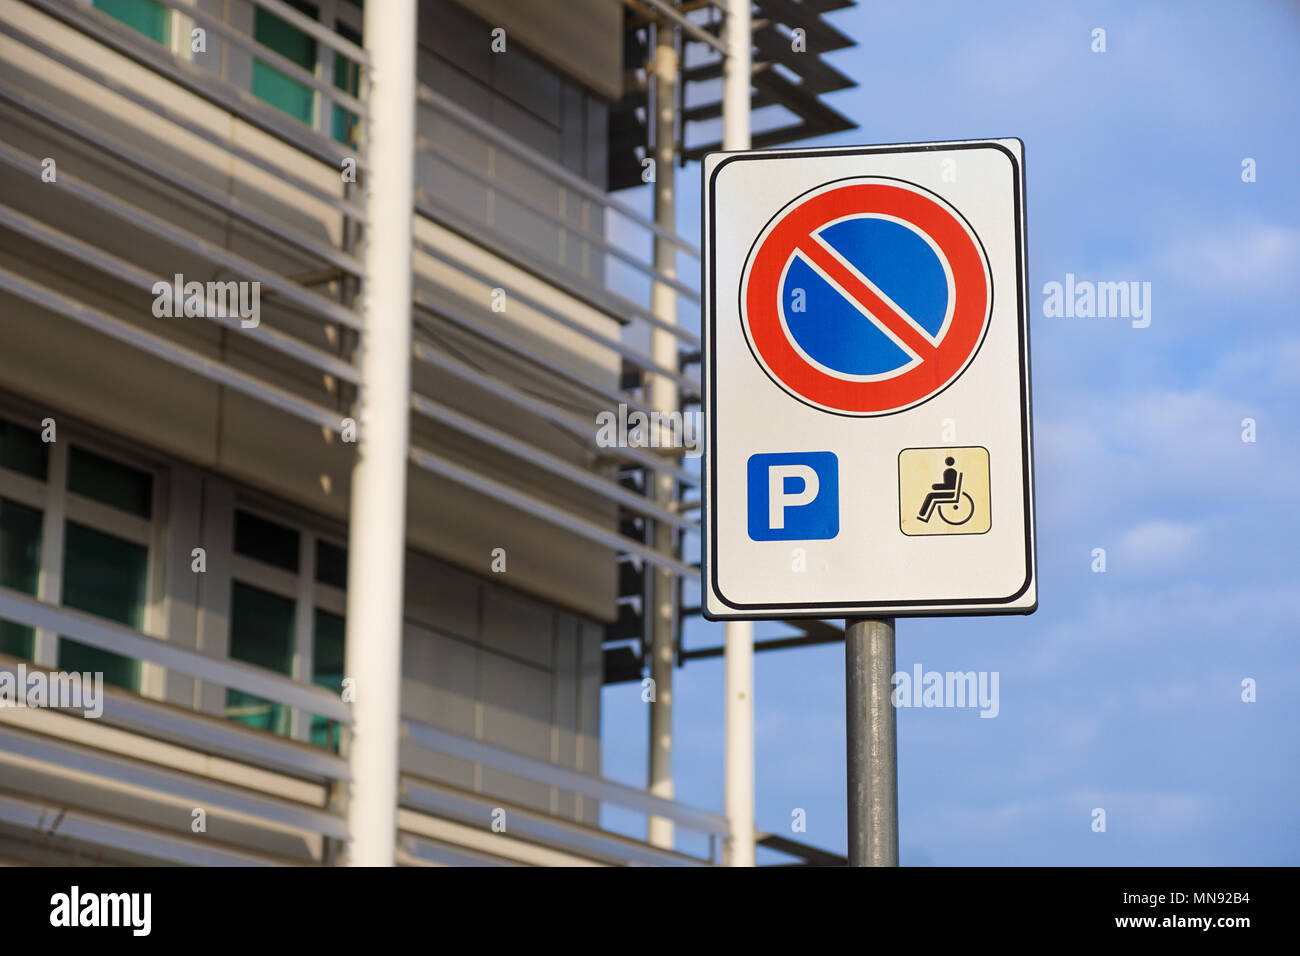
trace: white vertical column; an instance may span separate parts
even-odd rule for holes
[[[725,863],[731,866],[753,866],[755,862],[755,810],[753,692],[753,626],[751,622],[728,622],[725,627],[725,809],[730,831]],[[726,27],[727,53],[724,64],[723,113],[724,128],[723,147],[726,151],[750,149],[751,63],[751,0],[728,0]]]
[[[651,642],[651,676],[656,694],[650,706],[649,792],[671,800],[675,794],[672,774],[674,634],[675,585],[672,573],[646,565],[646,572],[652,575]],[[676,110],[678,59],[675,32],[671,25],[662,21],[657,27],[654,57],[655,97],[654,214],[657,225],[676,234],[675,202]],[[675,381],[655,372],[650,380],[649,401],[651,409],[672,413],[679,410],[679,396]],[[659,328],[652,330],[652,356],[657,365],[678,368],[677,337]],[[676,291],[659,281],[652,288],[652,311],[662,321],[677,322]],[[677,246],[666,238],[654,238],[654,263],[657,273],[667,278],[676,278]],[[674,825],[670,819],[651,816],[648,821],[648,843],[670,849],[674,844]],[[674,478],[668,474],[652,471],[654,499],[661,507],[672,509],[675,497]],[[672,550],[672,527],[656,519],[653,544],[657,551]]]
[[[363,41],[370,58],[367,141],[368,173],[364,180],[365,238],[360,413],[356,462],[352,474],[349,544],[345,677],[354,681],[353,730],[349,746],[350,782],[347,811],[349,838],[347,860],[350,865],[392,866],[395,852],[400,708],[406,486],[409,428],[411,340],[411,284],[417,12],[415,0],[388,0],[366,4]]]

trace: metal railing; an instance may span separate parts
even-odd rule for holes
[[[85,805],[56,804],[56,812],[77,820],[76,837],[92,844],[176,862],[269,863],[312,862],[273,857],[254,840],[245,844],[195,839],[189,833],[144,819],[97,819],[94,810],[97,789],[128,788],[265,826],[341,842],[348,834],[339,807],[339,792],[349,779],[347,762],[330,750],[116,688],[103,687],[103,716],[95,723],[226,761],[224,773],[200,772],[192,762],[168,762],[143,744],[111,749],[95,743],[101,732],[87,728],[90,721],[16,707],[0,707],[0,756],[33,762],[45,772],[75,772],[85,785]],[[587,773],[452,733],[407,716],[402,731],[416,746],[440,756],[460,759],[595,801],[672,819],[679,827],[706,835],[715,851],[707,859],[657,848],[620,834],[533,808],[506,803],[489,793],[464,791],[420,775],[408,765],[402,767],[402,845],[416,856],[440,862],[445,852],[478,854],[492,861],[540,862],[539,851],[555,855],[549,862],[593,862],[601,864],[707,865],[714,862],[728,827],[723,817]],[[351,726],[350,706],[329,690],[253,666],[191,649],[0,586],[0,619],[51,631],[96,648],[162,666],[168,673],[243,692]],[[0,793],[0,821],[22,823],[41,803],[41,793]],[[34,665],[0,657],[0,673],[48,672]],[[493,810],[508,806],[510,825],[502,836],[490,830]],[[446,829],[443,820],[461,823],[462,832]],[[276,793],[266,774],[286,783]]]
[[[488,195],[486,216],[472,217],[425,189],[416,189],[416,212],[473,244],[558,287],[576,302],[617,319],[623,325],[667,332],[678,341],[678,361],[670,367],[629,342],[628,333],[597,330],[449,250],[416,237],[416,251],[485,286],[492,287],[610,355],[641,382],[656,376],[672,380],[687,403],[701,398],[699,378],[683,370],[700,347],[700,338],[688,325],[664,321],[644,302],[635,301],[610,282],[605,267],[578,271],[560,259],[528,247],[492,216],[495,197],[519,205],[556,232],[589,244],[601,259],[619,263],[691,306],[699,303],[697,288],[658,268],[649,253],[655,239],[668,240],[683,256],[699,261],[699,248],[550,158],[423,83],[418,88],[421,116],[445,125],[454,141],[472,140],[479,163],[438,141],[427,121],[418,145],[456,175],[480,185]],[[624,404],[631,410],[650,412],[636,389],[614,388],[576,372],[558,372],[558,376],[588,394],[591,413],[585,419],[559,403],[486,376],[436,346],[436,338],[420,338],[414,348],[416,360],[557,426],[588,443],[591,454],[670,476],[682,486],[697,486],[698,474],[680,465],[670,450],[596,447],[594,413]],[[600,545],[635,556],[685,579],[698,572],[675,551],[667,554],[651,546],[652,534],[641,542],[536,500],[525,487],[481,480],[427,450],[412,447],[415,463],[499,500]],[[648,495],[630,491],[611,478],[580,479],[535,442],[486,429],[419,394],[412,397],[415,413],[458,428],[542,471],[563,475],[625,511],[689,534],[698,532],[698,520],[667,511]],[[446,325],[470,331],[492,328],[486,304],[466,301],[447,291],[436,298],[416,291],[416,328],[433,336]],[[546,184],[528,193],[492,173],[498,153],[527,166],[531,177]],[[562,213],[572,202],[589,203],[599,212],[576,223]],[[608,239],[611,233],[640,234],[641,252]],[[496,336],[492,344],[510,351],[509,339]],[[556,198],[553,206],[536,198],[538,194]]]

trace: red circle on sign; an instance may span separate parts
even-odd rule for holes
[[[986,259],[973,231],[956,211],[913,184],[872,178],[830,185],[808,198],[797,199],[775,218],[752,248],[741,292],[742,324],[756,357],[771,377],[794,397],[828,411],[861,416],[892,414],[924,402],[951,384],[965,369],[981,345],[991,316],[992,290]],[[782,319],[781,286],[786,269],[797,253],[826,274],[920,360],[890,377],[860,380],[835,376],[811,363],[794,345]],[[855,215],[897,219],[932,240],[951,270],[951,315],[942,338],[935,342],[830,252],[816,235],[823,227]]]

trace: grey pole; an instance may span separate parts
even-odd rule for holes
[[[845,621],[848,808],[848,857],[850,866],[898,866],[898,853],[896,713],[891,700],[892,678],[895,668],[895,631],[893,618],[858,618]]]

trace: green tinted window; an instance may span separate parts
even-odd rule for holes
[[[46,480],[48,469],[48,445],[42,441],[39,432],[0,419],[0,466],[42,481]]]
[[[95,7],[160,44],[167,45],[169,41],[169,10],[156,0],[94,0]]]
[[[341,589],[346,589],[347,569],[347,553],[346,549],[317,538],[315,555],[316,571],[316,581]]]
[[[153,478],[148,472],[133,468],[73,445],[69,457],[68,489],[72,492],[144,518],[150,518],[152,510]]]
[[[314,92],[311,87],[293,79],[274,67],[260,61],[254,61],[251,91],[258,97],[309,125],[314,124]],[[316,42],[309,35],[264,9],[256,7],[254,22],[254,37],[256,41],[309,71],[314,71],[317,61]],[[313,19],[317,18],[317,11],[311,4],[288,0],[288,4]]]
[[[0,497],[0,585],[34,595],[37,591],[40,567],[42,524],[42,512]],[[34,658],[34,629],[11,621],[0,621],[0,654],[29,659]]]
[[[63,605],[105,618],[138,630],[143,627],[147,596],[148,550],[142,546],[70,521],[66,523],[63,575]],[[138,687],[139,663],[129,658],[63,637],[59,643],[58,665],[61,670],[103,672],[105,682],[133,690]]]
[[[336,51],[333,56],[333,85],[354,97],[358,97],[360,86],[360,65]],[[356,131],[358,127],[358,116],[337,104],[332,104],[332,137],[338,141],[351,146],[356,146]],[[362,42],[362,35],[339,22],[336,26],[336,32],[342,37],[359,46]]]
[[[341,695],[344,667],[345,631],[345,621],[343,617],[317,608],[314,613],[313,682]],[[313,744],[337,751],[339,744],[339,726],[336,721],[313,714],[311,724],[311,740]]]
[[[230,623],[230,642],[229,657],[288,675],[292,672],[295,601],[235,580],[232,584]],[[289,707],[234,689],[227,692],[226,713],[229,718],[259,729],[286,735],[289,731]]]
[[[234,533],[234,549],[236,553],[264,562],[294,573],[299,570],[299,533],[293,529],[248,512],[236,511]]]

